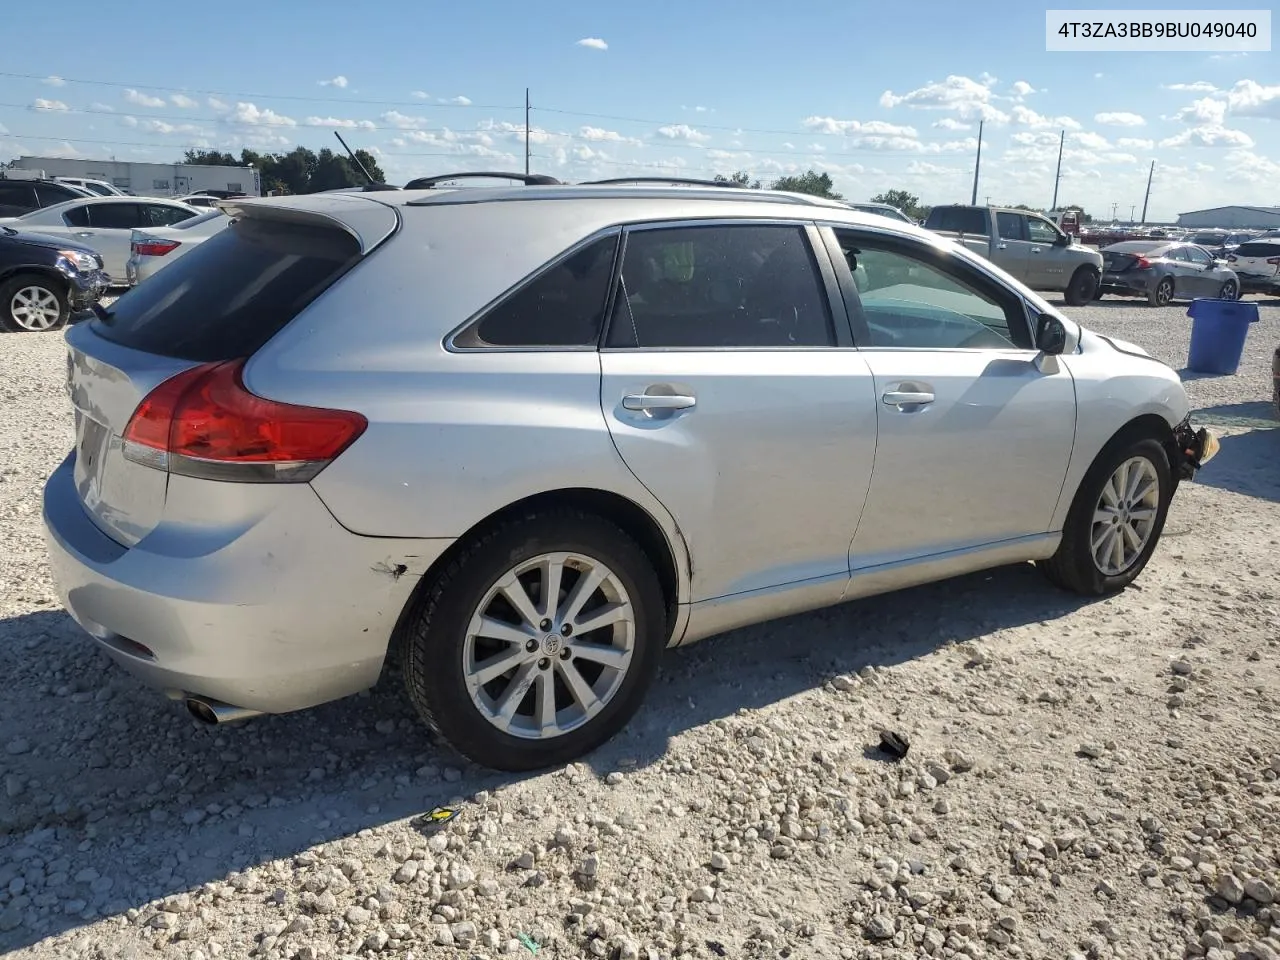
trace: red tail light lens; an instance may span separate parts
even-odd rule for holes
[[[1232,254],[1228,254],[1226,258],[1228,262],[1237,262],[1238,259],[1236,255]]]
[[[146,256],[163,256],[180,246],[180,241],[149,239],[147,240],[137,241],[131,244],[132,252],[137,255]]]
[[[1275,257],[1271,258],[1267,258],[1266,262],[1271,265],[1280,265],[1280,257]]]
[[[1138,255],[1132,269],[1141,270],[1150,269],[1152,265],[1150,260],[1149,260],[1144,256]]]
[[[123,433],[124,456],[136,462],[175,473],[208,479],[247,482],[308,482],[364,432],[368,421],[359,413],[281,403],[250,394],[242,379],[243,360],[203,364],[178,374],[157,386],[136,409]]]

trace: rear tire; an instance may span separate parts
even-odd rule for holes
[[[1100,284],[1100,273],[1091,266],[1086,265],[1078,268],[1073,275],[1064,294],[1064,299],[1067,305],[1074,306],[1082,306],[1086,305],[1096,298]]]
[[[1221,288],[1218,295],[1219,299],[1235,301],[1239,299],[1239,288],[1237,282],[1228,280],[1224,283]]]
[[[1165,277],[1148,293],[1149,306],[1160,307],[1168,306],[1173,301],[1174,291],[1174,284],[1171,278]]]
[[[612,738],[635,715],[655,677],[666,640],[666,609],[658,577],[643,549],[623,530],[597,516],[568,508],[521,515],[467,541],[447,568],[421,590],[403,623],[403,674],[409,698],[423,719],[457,751],[478,764],[504,771],[528,771],[570,762]],[[557,583],[550,602],[544,585]]]
[[[1099,596],[1118,591],[1132,583],[1148,563],[1162,532],[1175,485],[1165,449],[1156,439],[1121,435],[1103,449],[1081,482],[1066,519],[1060,544],[1054,556],[1037,564],[1049,579],[1059,586],[1085,596]]]
[[[44,275],[33,273],[24,273],[11,278],[0,285],[0,327],[13,332],[41,332],[55,330],[65,325],[70,315],[69,305],[65,286],[58,281]]]

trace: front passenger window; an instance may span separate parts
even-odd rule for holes
[[[1026,221],[1031,241],[1035,243],[1048,244],[1053,244],[1058,241],[1060,234],[1048,221],[1035,217],[1028,217]]]
[[[860,346],[907,349],[998,349],[1031,348],[1030,334],[1021,300],[997,285],[967,274],[960,266],[940,262],[949,255],[939,252],[916,251],[907,245],[835,231],[851,270],[855,273],[863,315],[871,338]]]

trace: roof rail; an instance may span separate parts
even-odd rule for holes
[[[516,180],[528,185],[560,185],[561,181],[548,175],[495,171],[468,171],[417,178],[405,184],[404,189],[409,190],[434,188],[438,183],[467,178],[495,178]]]
[[[704,179],[676,177],[662,177],[642,176],[634,177],[615,178],[584,182],[579,185],[618,185],[631,183],[640,184],[656,184],[702,186],[725,188],[743,189],[744,185],[731,181],[708,180]]]

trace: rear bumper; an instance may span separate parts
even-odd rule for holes
[[[396,621],[423,572],[452,541],[374,538],[355,536],[338,525],[309,486],[297,485],[283,506],[234,531],[161,525],[135,546],[127,549],[103,533],[84,512],[73,481],[74,453],[53,472],[44,490],[44,526],[57,592],[70,614],[114,661],[146,683],[171,695],[197,694],[266,713],[290,712],[359,692],[377,682]]]
[[[1103,273],[1100,283],[1100,291],[1120,295],[1147,295],[1149,291],[1148,278],[1143,276],[1130,276],[1122,274],[1111,274]]]
[[[1237,274],[1239,280],[1241,293],[1280,294],[1280,277],[1259,277],[1246,274]]]

